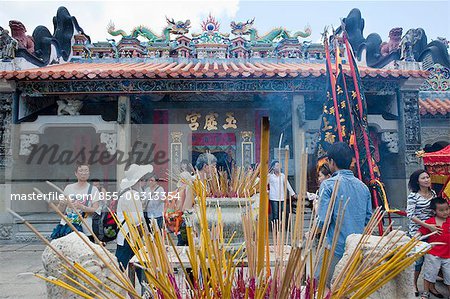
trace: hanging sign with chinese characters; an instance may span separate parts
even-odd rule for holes
[[[205,117],[204,123],[203,127],[200,127],[201,115],[199,112],[194,112],[192,113],[188,113],[185,118],[189,126],[192,131],[197,131],[199,127],[205,130],[209,131],[213,131],[218,130],[218,124],[219,114],[215,112],[209,112]],[[237,129],[237,121],[235,117],[233,112],[229,112],[225,113],[225,117],[226,115],[223,125],[221,126],[224,130],[231,129]]]

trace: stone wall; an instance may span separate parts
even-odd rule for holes
[[[11,137],[12,136],[13,110],[12,105],[15,88],[14,84],[4,82],[0,82],[0,240],[10,240],[13,234],[12,217],[7,213],[7,209],[10,208],[10,199],[9,199],[11,191],[10,172],[12,160]]]

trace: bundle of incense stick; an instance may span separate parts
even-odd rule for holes
[[[268,160],[268,120],[262,124],[262,150],[260,180],[261,200],[257,218],[249,207],[242,208],[242,222],[245,241],[239,248],[231,248],[232,237],[226,244],[223,237],[222,216],[218,207],[217,221],[208,222],[206,214],[208,189],[206,180],[196,179],[190,184],[195,192],[198,209],[198,238],[194,238],[192,223],[187,221],[187,236],[189,244],[187,249],[176,248],[171,238],[165,238],[154,220],[149,231],[142,218],[137,225],[130,215],[124,214],[125,222],[129,230],[126,239],[136,256],[134,265],[143,271],[147,282],[142,285],[151,298],[281,298],[365,298],[404,270],[427,252],[427,247],[414,251],[419,241],[413,238],[405,244],[399,243],[400,236],[383,234],[378,243],[388,244],[363,256],[364,245],[385,215],[380,209],[375,210],[372,217],[342,272],[335,279],[329,291],[326,286],[326,280],[340,229],[350,200],[336,197],[339,181],[335,185],[323,224],[320,228],[314,210],[309,223],[305,226],[304,196],[300,196],[295,221],[283,212],[280,222],[271,223],[272,233],[269,239],[268,200],[266,191]],[[123,294],[114,290],[82,266],[69,260],[30,224],[18,215],[11,211],[14,216],[20,219],[54,251],[70,274],[57,278],[36,276],[84,298],[126,298]],[[107,279],[133,298],[142,298],[125,273],[121,271],[113,259],[106,260],[86,238],[81,238],[86,244],[112,272],[114,276]],[[251,179],[246,180],[245,176],[235,175],[243,182],[234,183],[233,190],[242,189],[243,194],[250,194]],[[335,237],[328,243],[324,240],[335,208],[338,216],[335,223]],[[173,266],[175,262],[181,265],[184,280],[180,283],[175,277]],[[301,194],[306,190],[306,166],[301,176]],[[168,247],[175,253],[175,261],[168,255]],[[221,180],[217,177],[217,190],[222,192]],[[49,204],[62,217],[68,221],[55,205]],[[322,233],[316,246],[314,241],[318,232]],[[181,252],[186,250],[187,262],[182,259]],[[68,222],[76,234],[81,237],[80,233]],[[306,165],[306,153],[301,158]],[[123,233],[125,228],[118,222]],[[317,267],[322,259],[322,267]],[[319,272],[318,279],[313,277]]]
[[[425,250],[410,253],[419,241],[414,239],[403,245],[397,246],[398,238],[391,236],[388,241],[386,234],[380,237],[390,247],[384,248],[382,257],[375,251],[369,253],[369,258],[362,259],[362,247],[384,216],[383,212],[376,210],[353,254],[345,267],[346,271],[337,277],[329,293],[325,293],[325,281],[330,261],[329,257],[335,246],[337,238],[333,239],[331,248],[326,247],[321,238],[316,249],[312,244],[312,234],[289,246],[287,241],[282,241],[282,233],[289,234],[289,228],[280,222],[273,225],[272,236],[272,243],[266,242],[263,248],[263,262],[258,257],[257,245],[260,240],[256,228],[268,224],[255,221],[250,208],[242,215],[245,244],[234,251],[223,241],[220,210],[216,222],[208,224],[206,216],[206,200],[207,190],[204,182],[197,179],[193,183],[199,207],[199,242],[195,241],[192,226],[188,225],[187,229],[189,244],[187,250],[188,264],[182,261],[170,238],[165,238],[154,221],[150,231],[143,225],[138,225],[125,213],[125,220],[130,232],[126,238],[136,256],[136,265],[143,270],[147,281],[146,290],[156,298],[322,298],[329,296],[340,298],[365,298],[402,271],[425,253]],[[115,292],[81,266],[73,263],[63,256],[59,256],[71,274],[60,278],[38,277],[68,290],[85,298],[125,298],[122,294]],[[119,270],[115,262],[104,260],[105,265],[110,267],[115,276],[109,279],[136,298],[140,297],[125,274]],[[182,293],[183,285],[177,283],[167,251],[167,246],[172,246],[186,278],[184,283],[188,290]],[[321,250],[325,252],[318,282],[314,283],[313,275]],[[347,201],[340,201],[336,229],[339,230]],[[24,222],[53,250],[58,254],[58,250],[30,225]],[[315,232],[319,230],[313,216],[310,231]],[[83,239],[96,255],[101,256],[84,237]],[[50,204],[60,216],[65,217],[55,206]],[[321,228],[322,236],[326,235],[326,228]],[[331,207],[326,215],[331,215]],[[186,268],[191,268],[193,272],[188,272]],[[337,200],[334,194],[332,201]],[[305,281],[310,283],[305,287]],[[289,252],[288,256],[282,252]]]
[[[246,169],[242,167],[232,167],[230,171],[230,177],[226,171],[220,168],[217,172],[213,172],[211,177],[206,183],[209,197],[220,198],[248,198],[259,192],[259,176],[260,168],[259,165],[254,169]],[[171,176],[168,172],[166,174],[173,183],[175,184],[181,180],[186,184],[190,183],[185,181],[181,176],[179,171],[175,171]]]
[[[233,167],[230,172],[230,178],[226,170],[219,170],[213,173],[211,178],[208,182],[208,186],[211,197],[219,198],[228,197],[236,197],[241,198],[250,197],[259,192],[259,166],[255,169],[245,169],[241,167]]]

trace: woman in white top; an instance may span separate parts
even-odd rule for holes
[[[153,172],[148,179],[148,186],[145,190],[144,213],[145,219],[148,226],[149,224],[149,229],[151,227],[150,222],[152,219],[156,219],[159,228],[162,229],[163,227],[163,222],[164,206],[166,198],[165,192],[162,186],[158,185],[158,177]]]
[[[409,194],[407,198],[407,206],[406,210],[407,216],[410,220],[409,229],[409,234],[411,237],[415,235],[423,222],[428,219],[433,215],[430,206],[431,199],[437,195],[431,188],[431,180],[429,174],[423,169],[419,169],[411,174],[408,186],[411,192]],[[419,294],[417,283],[422,267],[424,259],[422,258],[417,260],[415,264],[414,280],[415,292],[417,297]],[[430,287],[430,292],[434,294],[439,294],[435,288],[434,283]],[[437,298],[443,298],[442,296]]]
[[[270,217],[270,221],[278,220],[281,215],[281,210],[282,212],[286,196],[285,193],[285,175],[281,172],[280,163],[277,161],[273,161],[271,164],[271,172],[268,177],[269,191],[269,201],[271,210]],[[287,180],[287,188],[289,196],[295,196],[295,192]]]
[[[143,177],[153,171],[153,167],[150,165],[142,165],[132,164],[125,172],[125,177],[120,184],[120,190],[117,208],[117,216],[118,220],[123,226],[124,234],[121,229],[117,236],[117,245],[116,254],[119,264],[122,269],[126,269],[130,260],[135,255],[126,239],[126,235],[128,234],[129,230],[127,223],[125,221],[124,213],[126,213],[130,220],[137,226],[142,224],[140,220],[144,219],[141,197],[142,190],[140,182]]]
[[[331,171],[329,166],[327,162],[325,162],[319,167],[317,180],[318,182],[318,186],[319,188],[323,181],[331,177]],[[318,205],[318,201],[319,197],[318,195],[319,189],[314,193],[307,192],[308,207],[315,210],[314,211],[317,215]]]

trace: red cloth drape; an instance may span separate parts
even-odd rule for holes
[[[446,164],[450,164],[450,145],[440,150],[435,152],[425,153],[423,157],[424,165],[435,165],[439,164],[442,165]]]

